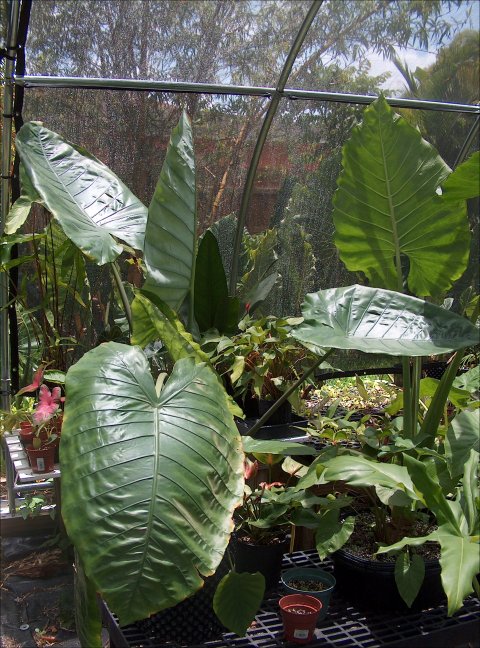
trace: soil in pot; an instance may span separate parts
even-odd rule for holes
[[[344,597],[360,606],[366,606],[391,611],[404,612],[410,610],[416,611],[437,606],[445,601],[445,596],[441,582],[441,568],[438,560],[439,548],[435,543],[429,543],[417,548],[425,563],[425,578],[417,596],[410,609],[399,594],[394,575],[396,556],[381,553],[376,559],[373,555],[378,545],[372,531],[372,518],[366,513],[356,518],[355,530],[347,544],[340,550],[333,554],[334,571],[338,586]],[[433,529],[420,526],[407,535],[426,535]]]
[[[256,544],[249,538],[245,536],[240,537],[233,534],[230,546],[232,551],[236,572],[248,572],[253,573],[258,572],[262,573],[265,579],[265,585],[266,591],[277,586],[280,578],[283,556],[289,549],[290,540],[289,536],[274,537],[269,544]]]

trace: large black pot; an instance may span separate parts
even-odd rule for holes
[[[420,610],[437,606],[444,602],[445,598],[440,576],[441,568],[438,560],[431,560],[425,561],[425,577],[417,597],[409,609],[399,594],[394,575],[394,562],[385,562],[365,559],[342,549],[333,554],[334,572],[338,588],[346,599],[350,600],[360,606],[391,611]]]
[[[299,441],[307,438],[307,433],[302,429],[308,427],[308,420],[300,417],[293,413],[291,413],[291,423],[286,423],[262,426],[255,435],[255,438],[266,440],[280,440],[291,439]],[[236,419],[237,427],[241,435],[249,435],[249,431],[259,419],[248,419]]]
[[[232,536],[230,545],[233,555],[236,572],[248,572],[252,573],[259,572],[264,575],[266,591],[277,586],[279,582],[282,566],[283,555],[289,551],[290,536],[286,536],[277,542],[265,545],[253,544],[236,536]]]
[[[203,587],[196,593],[175,606],[162,611],[142,621],[136,622],[136,626],[147,635],[155,638],[155,646],[172,645],[188,646],[215,640],[226,630],[215,614],[213,608],[213,599],[218,583],[229,571],[229,562],[225,555],[215,574],[205,579]]]

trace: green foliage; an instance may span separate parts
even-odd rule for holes
[[[62,477],[62,513],[67,531],[78,552],[87,576],[124,624],[175,604],[201,587],[203,577],[212,574],[221,559],[229,538],[232,512],[240,500],[243,464],[240,439],[228,409],[227,398],[214,373],[205,365],[195,365],[191,359],[179,360],[166,384],[158,396],[145,357],[138,348],[108,343],[88,353],[68,372],[66,383],[67,397],[61,447]]]
[[[449,175],[449,168],[434,149],[422,139],[419,133],[391,109],[384,98],[382,96],[364,111],[363,123],[354,129],[343,153],[343,170],[338,179],[338,188],[334,202],[335,241],[342,259],[350,271],[362,271],[373,285],[395,290],[402,290],[404,279],[404,258],[408,259],[408,271],[404,282],[413,294],[420,296],[443,295],[465,270],[469,256],[470,236],[465,202],[451,202],[436,193]]]
[[[247,573],[237,573],[232,571],[221,580],[214,596],[213,607],[216,614],[225,627],[240,636],[244,636],[252,620],[259,609],[263,599],[265,588],[265,578],[259,571],[253,574]]]

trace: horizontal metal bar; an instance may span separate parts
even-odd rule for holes
[[[271,97],[276,89],[267,87],[177,82],[156,81],[127,79],[39,76],[15,76],[15,83],[26,88],[44,87],[60,88],[148,91],[153,92],[187,93]],[[295,89],[286,89],[280,93],[282,97],[292,100],[307,100],[336,102],[356,104],[371,104],[377,96]],[[459,104],[446,102],[392,97],[385,97],[391,106],[427,110],[473,114],[480,115],[480,106],[469,104]]]

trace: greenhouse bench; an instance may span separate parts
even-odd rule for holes
[[[480,644],[480,601],[472,597],[467,599],[462,610],[452,617],[447,617],[446,605],[420,612],[397,613],[358,609],[334,593],[330,605],[327,618],[316,629],[316,638],[310,645],[350,648],[376,648],[382,646],[393,648],[421,648],[425,647],[446,648],[475,646]],[[212,648],[277,648],[288,645],[283,642],[282,622],[279,616],[278,600],[282,594],[280,590],[265,599],[254,626],[249,629],[245,637],[239,637],[231,633],[224,634],[218,640],[196,645]],[[101,602],[103,622],[110,636],[110,648],[159,648],[163,646],[177,647],[174,643],[166,644],[160,643],[152,636],[146,634],[135,624],[120,628],[115,616],[108,608],[106,604]],[[284,557],[283,569],[295,566],[319,566],[320,562],[315,550],[304,552],[300,551]],[[322,569],[333,570],[332,563],[328,560],[322,562]]]

